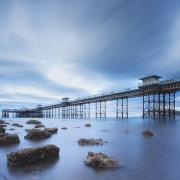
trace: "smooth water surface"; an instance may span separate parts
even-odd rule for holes
[[[47,127],[59,127],[59,132],[48,139],[36,142],[32,142],[28,140],[24,139],[25,129],[33,128],[35,126],[24,124],[28,119],[4,119],[10,123],[6,128],[8,133],[16,133],[20,136],[21,143],[18,145],[7,147],[0,147],[0,180],[49,180],[120,180],[180,180],[180,174],[180,120],[143,120],[140,118],[131,118],[127,120],[105,119],[94,120],[44,119],[38,119]],[[15,168],[8,167],[7,163],[6,154],[22,148],[39,146],[47,144],[54,144],[60,147],[60,156],[59,160]],[[106,154],[119,160],[121,166],[119,168],[112,170],[96,170],[83,164],[89,151],[106,153]],[[108,141],[108,143],[101,146],[79,146],[77,142],[79,138],[92,138],[101,138]],[[149,130],[153,131],[155,135],[154,137],[146,138],[142,136],[142,131]],[[17,122],[24,125],[24,128],[14,127],[11,124]],[[88,128],[83,126],[87,123],[91,123],[92,127]],[[60,130],[64,126],[68,128],[67,130]],[[13,131],[7,129],[14,128],[16,129]],[[81,128],[74,128],[79,126]]]

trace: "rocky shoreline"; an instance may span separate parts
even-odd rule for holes
[[[35,162],[44,161],[48,159],[54,158],[58,158],[59,156],[60,148],[55,145],[51,144],[34,148],[28,148],[13,152],[7,154],[7,161],[10,166],[16,166],[35,163]],[[38,141],[49,138],[54,134],[58,133],[58,128],[52,127],[54,128],[49,128],[44,126],[41,122],[33,119],[34,120],[29,120],[25,123],[28,125],[35,125],[34,128],[30,129],[26,129],[24,130],[28,133],[23,137],[26,139],[31,141],[38,140]],[[115,159],[106,155],[106,154],[99,152],[98,153],[94,152],[88,152],[87,159],[84,161],[85,165],[94,167],[95,168],[99,168],[108,169],[115,168],[119,166],[119,162]],[[6,128],[10,123],[5,122],[4,120],[0,120],[0,146],[7,146],[19,144],[21,142],[18,136],[19,135],[6,133]],[[99,145],[101,146],[108,142],[102,139],[98,138],[80,138],[77,143],[81,146],[90,146],[94,145],[98,146]],[[142,132],[143,137],[150,137],[154,136],[154,133],[148,130]],[[23,127],[25,126],[17,123],[16,123],[11,124],[11,125],[18,128]],[[90,123],[88,123],[83,126],[86,127],[92,127]],[[67,127],[63,127],[60,129],[64,130],[68,129]],[[10,128],[14,131],[16,129]],[[75,127],[79,129],[79,126]],[[126,130],[125,132],[130,132]]]

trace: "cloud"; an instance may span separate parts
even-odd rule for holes
[[[76,88],[68,87],[57,83],[49,79],[43,74],[32,64],[24,62],[24,63],[17,61],[6,60],[0,60],[0,81],[2,85],[1,86],[1,92],[0,97],[2,102],[3,101],[2,99],[9,101],[16,100],[20,99],[19,100],[23,98],[24,103],[26,99],[27,103],[28,102],[30,98],[33,103],[32,99],[38,103],[45,102],[45,100],[52,103],[52,99],[55,102],[59,100],[64,96],[72,95],[72,93],[76,95],[76,96],[80,94],[87,94],[84,90]],[[43,95],[47,97],[45,98],[46,97],[41,97]]]
[[[82,67],[86,67],[91,68],[92,71],[97,71],[111,79],[126,78],[137,78],[143,76],[146,74],[158,74],[165,76],[179,75],[177,67],[180,65],[180,55],[178,50],[179,48],[179,18],[179,8],[174,4],[169,4],[168,1],[163,1],[163,7],[162,2],[155,4],[154,1],[148,2],[138,1],[134,1],[127,4],[121,12],[119,6],[119,14],[106,20],[106,23],[101,24],[102,28],[102,32],[107,30],[106,34],[100,40],[104,39],[108,40],[107,46],[102,48],[99,52],[89,55],[86,60],[82,59]],[[174,21],[178,21],[174,23]]]
[[[24,102],[27,101],[44,103],[47,97],[47,102],[59,100],[62,96],[67,96],[74,98],[90,94],[95,94],[101,91],[115,87],[123,88],[126,87],[137,86],[138,78],[151,74],[157,74],[168,78],[179,77],[180,56],[179,51],[180,45],[179,41],[180,23],[179,2],[174,0],[170,2],[167,0],[153,1],[136,0],[132,1],[120,0],[113,0],[109,1],[99,0],[98,2],[94,0],[60,1],[56,0],[52,1],[41,0],[37,1],[15,1],[0,1],[0,67],[1,99],[4,104],[8,97],[11,102],[18,102],[18,98]]]

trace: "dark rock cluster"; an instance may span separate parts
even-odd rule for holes
[[[18,127],[22,127],[24,126],[17,123],[13,123],[12,126]]]
[[[95,139],[91,138],[89,139],[81,138],[83,139],[79,139],[78,143],[80,144],[78,145],[103,145],[104,141],[101,139]]]
[[[50,159],[54,158],[58,158],[59,156],[59,154],[60,148],[54,145],[48,145],[44,146],[35,148],[28,148],[20,150],[21,151],[12,152],[8,154],[7,155],[7,159],[8,163],[10,166],[14,166],[30,164],[37,162],[39,162]]]
[[[150,137],[154,136],[153,132],[147,130],[143,132],[144,137]]]
[[[38,140],[45,139],[51,137],[51,133],[45,130],[36,129],[33,129],[29,130],[29,131],[25,137],[25,139],[32,140]]]
[[[0,143],[1,147],[3,145],[8,145],[19,144],[20,143],[20,139],[19,139],[18,135],[14,134],[2,133],[0,133]]]
[[[86,159],[85,163],[87,166],[91,166],[97,168],[106,168],[104,169],[114,168],[118,166],[118,161],[102,153],[99,153],[89,152],[87,157],[87,161]]]
[[[55,159],[59,157],[59,154],[60,148],[54,145],[45,145],[47,146],[43,146],[35,148],[28,148],[18,151],[7,154],[7,159],[9,166],[24,165],[39,162],[50,159]],[[42,125],[40,121],[34,120],[30,120],[25,123],[30,124],[36,124],[35,128],[44,128],[44,129],[43,130],[37,129],[26,129],[27,133],[28,134],[24,137],[27,139],[32,140],[37,140],[44,139],[52,136],[50,135],[58,132],[58,128],[47,128],[46,129],[44,125]],[[14,134],[9,134],[5,131],[4,127],[6,127],[6,122],[2,120],[0,120],[0,146],[4,146],[16,144],[19,144],[20,142],[18,135]],[[24,126],[17,123],[13,123],[12,126],[18,127],[22,127]],[[8,130],[14,130],[14,128],[12,128]]]
[[[12,166],[24,165],[28,164],[32,164],[37,162],[41,162],[46,160],[55,158],[55,159],[59,157],[59,154],[60,148],[55,145],[51,144],[52,145],[48,145],[34,148],[28,148],[13,152],[7,154],[7,160],[9,165]],[[58,128],[46,128],[41,122],[37,120],[31,119],[26,122],[26,124],[28,124],[35,125],[33,129],[26,129],[24,130],[28,133],[24,137],[25,139],[32,140],[40,140],[45,139],[51,137],[53,133],[54,134],[58,132]],[[103,168],[107,169],[110,168],[114,168],[118,166],[118,161],[112,158],[107,156],[106,154],[100,153],[89,152],[86,160],[85,163],[87,166],[91,166],[97,168]],[[0,121],[0,146],[3,145],[9,145],[21,143],[19,138],[18,135],[14,134],[10,134],[6,133],[5,129],[6,125],[7,125],[5,121],[1,120]],[[87,139],[85,138],[81,138],[78,142],[79,145],[102,145],[107,142],[101,139],[97,139],[91,138]],[[153,134],[152,132],[146,131],[142,133],[145,135],[143,136],[152,136]],[[12,126],[18,127],[22,127],[24,126],[17,123],[13,123]],[[91,123],[88,123],[83,126],[87,127],[91,127]],[[66,127],[62,127],[61,130],[65,130],[68,128]],[[13,130],[13,128],[10,129]],[[78,128],[80,127],[75,127]]]
[[[67,127],[63,127],[60,129],[64,130],[67,130]]]
[[[85,123],[85,127],[91,127],[91,124],[87,123],[86,125]]]

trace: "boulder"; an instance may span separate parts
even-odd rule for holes
[[[102,153],[99,153],[89,152],[87,157],[87,161],[86,159],[85,163],[87,166],[91,166],[97,168],[106,168],[104,169],[114,168],[118,166],[118,161]]]
[[[13,166],[17,166],[21,165],[32,164],[38,162],[40,162],[51,159],[55,159],[59,157],[59,154],[60,148],[54,145],[45,145],[47,146],[43,146],[34,148],[28,148],[20,150],[15,152],[10,152],[12,153],[7,154],[7,157],[8,165]]]
[[[12,126],[18,127],[22,127],[24,126],[17,123],[13,123]]]
[[[64,130],[67,130],[67,127],[63,127],[60,129]]]
[[[19,139],[18,135],[14,134],[2,133],[0,133],[0,145],[8,145],[19,144],[20,143],[20,139]]]
[[[11,128],[8,130],[15,130],[15,128]]]
[[[37,125],[33,128],[44,128],[46,127],[42,124],[38,124],[40,125]]]
[[[85,127],[91,127],[91,124],[87,123],[86,125],[85,123]]]
[[[48,131],[49,133],[54,134],[58,132],[58,128],[45,128],[44,130]]]
[[[89,139],[81,138],[83,139],[79,139],[79,142],[78,140],[79,145],[103,145],[104,141],[101,139],[92,139],[94,138]]]
[[[150,137],[154,136],[153,132],[147,130],[143,132],[144,137]]]
[[[37,120],[35,120],[31,119],[33,120],[29,120],[25,123],[28,124],[32,124],[36,125],[41,124],[41,122]]]
[[[5,131],[4,127],[1,127],[0,125],[0,133],[5,133]]]
[[[30,130],[24,138],[26,139],[33,140],[38,140],[45,139],[51,137],[51,133],[47,132],[49,131],[37,129],[33,129],[31,130]]]

